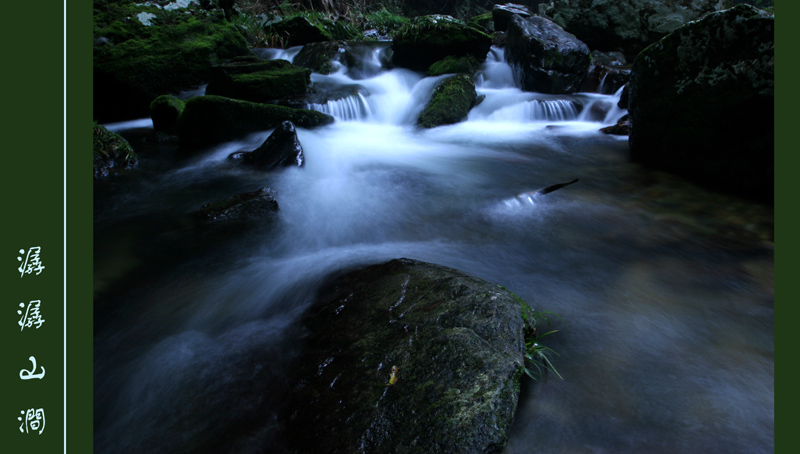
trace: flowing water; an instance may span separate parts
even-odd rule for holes
[[[358,65],[329,75],[312,74],[315,87],[346,88],[347,96],[308,107],[336,116],[333,125],[297,132],[307,157],[305,167],[262,173],[236,166],[226,158],[231,152],[258,148],[271,131],[213,146],[189,159],[170,152],[143,154],[139,170],[115,185],[95,187],[95,433],[97,452],[178,452],[178,448],[215,436],[217,427],[244,426],[267,449],[285,382],[285,366],[295,352],[293,323],[312,300],[316,287],[333,271],[404,256],[453,267],[507,287],[539,310],[556,312],[548,345],[561,355],[552,359],[561,376],[525,384],[506,453],[772,453],[774,390],[772,209],[704,190],[673,177],[628,163],[627,139],[597,132],[626,113],[615,106],[619,96],[588,93],[560,97],[520,91],[500,49],[493,48],[475,80],[482,100],[462,123],[423,131],[413,123],[440,78],[380,66],[385,46],[366,47]],[[188,216],[203,204],[264,186],[276,189],[280,209],[275,218],[248,230],[202,229]],[[141,121],[111,126],[133,138],[149,129]],[[529,192],[577,178],[581,181],[544,196]],[[293,58],[298,49],[264,51],[267,58]]]

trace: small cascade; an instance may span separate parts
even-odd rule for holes
[[[363,43],[349,47],[347,53],[347,58],[349,66],[347,69],[347,75],[355,80],[368,79],[376,76],[386,69],[389,63],[389,58],[386,56],[390,48],[390,43],[382,42],[377,43]]]
[[[532,95],[516,92],[516,99],[509,98],[507,94],[502,96],[491,92],[487,96],[486,106],[480,105],[470,115],[469,120],[482,120],[500,122],[526,122],[549,121],[568,121],[577,119],[580,112],[579,105],[568,99],[530,99],[519,102],[519,96],[528,97]],[[488,96],[495,98],[490,100]]]
[[[492,45],[485,61],[478,70],[476,76],[476,88],[498,89],[515,86],[514,76],[511,67],[506,63],[504,55],[504,49]]]
[[[297,54],[302,50],[303,46],[295,46],[287,49],[277,48],[257,48],[252,50],[260,59],[267,60],[280,59],[292,62]]]
[[[336,120],[345,121],[366,121],[374,118],[375,107],[369,98],[358,92],[350,96],[336,100],[331,100],[323,104],[315,103],[308,104],[307,108],[333,116]]]

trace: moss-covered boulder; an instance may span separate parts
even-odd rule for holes
[[[734,8],[705,16],[702,20],[687,24],[643,51],[634,61],[629,88],[628,106],[631,118],[630,155],[632,160],[651,167],[676,173],[710,187],[756,198],[768,202],[773,201],[774,166],[774,17],[749,5],[739,5]]]
[[[428,69],[428,76],[437,76],[445,74],[466,73],[470,74],[474,73],[477,66],[477,61],[471,56],[457,57],[449,56],[444,59],[433,64]]]
[[[492,16],[496,31],[506,31],[513,15],[518,15],[524,18],[530,17],[535,14],[525,5],[510,3],[505,4],[495,4],[492,10]]]
[[[471,108],[475,105],[477,98],[476,88],[471,76],[467,74],[459,74],[443,79],[436,88],[430,100],[426,105],[418,118],[418,125],[424,128],[431,128],[443,125],[458,123],[466,118]]]
[[[477,15],[471,18],[467,21],[467,25],[471,27],[479,30],[490,35],[494,34],[495,26],[492,14],[490,13],[485,13],[483,14]]]
[[[519,382],[524,372],[524,322],[519,301],[509,292],[495,285],[454,269],[406,259],[400,259],[350,272],[334,280],[320,295],[302,320],[302,328],[307,334],[298,359],[281,434],[289,452],[356,453],[502,453],[518,400]]]
[[[282,98],[301,96],[307,93],[310,83],[311,70],[294,65],[284,59],[261,61],[236,61],[212,67],[208,84],[205,94],[216,95],[260,103],[273,102]]]
[[[136,167],[138,163],[138,158],[128,141],[118,134],[109,130],[100,124],[93,123],[93,148],[94,178],[98,179]]]
[[[326,41],[306,44],[294,58],[293,63],[316,73],[328,75],[332,73],[337,67],[337,63],[342,63],[347,51],[345,43],[341,41]]]
[[[269,188],[262,188],[255,191],[237,194],[233,196],[219,201],[206,204],[201,207],[199,214],[200,218],[205,222],[210,223],[222,221],[238,221],[263,218],[275,212],[279,209],[278,202],[274,199],[275,191]]]
[[[159,8],[151,3],[136,3],[132,1],[95,2],[93,62],[94,116],[100,122],[148,116],[150,103],[160,95],[177,93],[197,86],[207,81],[210,67],[234,56],[250,54],[249,45],[237,27],[226,21],[221,11],[207,11],[192,3],[187,8],[167,9]]]
[[[682,25],[716,10],[720,0],[621,0],[607,1],[585,0],[554,0],[548,8],[547,15],[555,22],[594,49],[606,51],[621,51],[631,60],[648,45],[658,40]]]
[[[185,107],[185,101],[174,96],[170,95],[162,95],[155,99],[150,105],[150,115],[153,122],[154,130],[159,131],[170,132],[177,128],[178,121]]]
[[[339,40],[348,40],[356,37],[358,32],[345,22],[321,18],[309,15],[299,15],[289,19],[274,23],[271,26],[274,33],[286,39],[285,46],[292,46],[304,45],[309,43],[316,42]]]
[[[518,15],[513,15],[508,28],[506,46],[506,59],[515,69],[515,75],[523,90],[554,94],[568,94],[577,92],[586,76],[591,60],[589,49],[585,44],[550,20],[539,16],[524,18]]]
[[[235,139],[250,133],[271,129],[278,126],[284,121],[290,121],[299,127],[312,128],[333,122],[333,117],[316,111],[266,104],[257,103],[210,95],[189,99],[179,122],[179,131],[181,147],[188,150],[201,148],[221,142]]]
[[[397,33],[392,44],[393,56],[393,63],[398,66],[420,71],[425,71],[434,63],[443,59],[448,56],[460,57],[465,56],[471,56],[480,62],[484,61],[492,43],[491,37],[485,33],[469,26],[464,22],[449,16],[439,15],[431,15],[416,18]]]
[[[274,130],[261,146],[251,152],[246,152],[236,153],[230,157],[237,159],[242,159],[245,163],[257,168],[267,170],[278,167],[295,166],[303,167],[305,159],[303,150],[296,133],[296,129],[293,123],[289,121],[284,121]]]

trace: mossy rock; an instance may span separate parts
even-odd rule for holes
[[[209,95],[207,96],[191,98],[187,103],[179,122],[179,131],[181,147],[188,150],[196,149],[235,139],[254,132],[263,131],[277,127],[284,121],[290,121],[299,127],[312,128],[334,122],[333,117],[316,111],[238,100],[219,96]]]
[[[261,103],[274,101],[284,98],[305,95],[311,82],[310,78],[311,70],[296,66],[285,60],[254,61],[246,60],[216,66],[212,68],[206,94],[215,95]]]
[[[272,24],[272,32],[280,36],[286,37],[286,46],[296,46],[316,42],[339,40],[345,40],[354,38],[358,35],[357,31],[344,22],[315,17],[310,15],[299,15],[290,19]]]
[[[490,35],[495,31],[495,24],[492,13],[484,13],[471,18],[467,21],[467,25],[483,32]]]
[[[426,128],[431,128],[443,125],[458,123],[467,117],[469,110],[476,104],[477,96],[474,82],[468,74],[460,74],[443,79],[436,88],[431,99],[426,105],[418,119],[419,126]]]
[[[474,73],[477,62],[472,56],[457,57],[449,56],[444,59],[433,64],[428,69],[428,76],[437,76],[445,74],[467,73],[470,74]]]
[[[518,401],[519,383],[524,365],[524,323],[519,304],[508,290],[457,270],[408,259],[399,259],[351,272],[337,278],[320,292],[315,302],[302,319],[302,328],[307,334],[292,377],[293,389],[290,395],[281,435],[288,452],[322,452],[420,453],[502,453]]]
[[[154,129],[157,131],[171,131],[176,128],[179,119],[185,107],[185,103],[183,100],[171,95],[162,95],[155,99],[150,105],[151,118],[153,122]]]
[[[689,23],[642,51],[634,61],[629,84],[628,105],[631,119],[630,144],[630,159],[652,168],[675,173],[707,187],[772,203],[774,196],[774,16],[745,4],[727,10],[707,15],[701,20]]]
[[[126,139],[114,132],[95,122],[93,125],[93,147],[94,179],[103,178],[121,171],[135,168],[138,163],[138,157]]]
[[[221,12],[209,12],[196,7],[166,10],[147,4],[138,4],[131,2],[112,2],[95,9],[94,22],[93,74],[94,80],[94,115],[100,122],[148,115],[150,102],[160,95],[177,93],[197,86],[207,81],[210,67],[237,56],[250,54],[249,46],[237,27],[225,20]]]
[[[297,65],[308,69],[316,73],[327,75],[332,73],[336,67],[337,62],[341,63],[347,50],[343,41],[330,41],[328,42],[319,42],[306,44],[294,58],[293,63]]]
[[[492,38],[485,33],[469,26],[464,22],[449,16],[439,15],[419,16],[402,28],[395,36],[392,44],[393,56],[393,63],[398,66],[420,71],[426,71],[434,63],[443,59],[448,56],[460,57],[465,56],[471,56],[478,62],[484,61],[492,43]]]

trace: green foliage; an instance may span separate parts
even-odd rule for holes
[[[541,323],[551,324],[547,316],[558,316],[557,314],[546,311],[534,311],[526,301],[505,287],[501,286],[499,287],[508,291],[512,297],[520,306],[522,318],[525,322],[525,360],[524,373],[535,380],[542,376],[549,371],[553,373],[559,378],[563,380],[563,378],[557,371],[549,358],[554,355],[559,356],[555,351],[541,343],[541,339],[549,335],[557,332],[557,330],[548,331],[542,334],[538,333]]]

